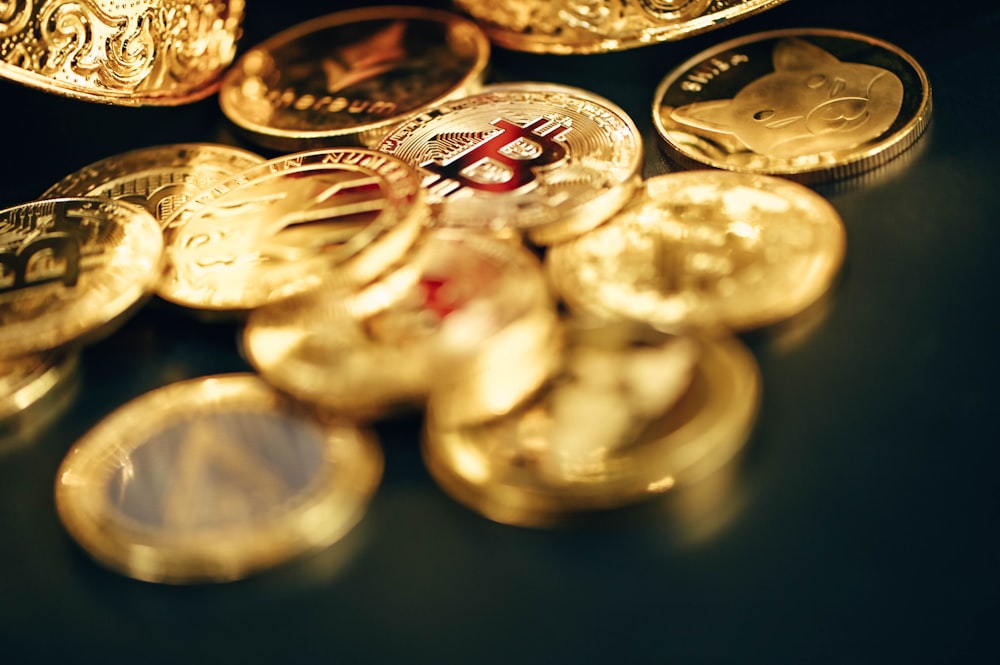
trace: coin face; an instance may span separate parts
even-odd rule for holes
[[[804,29],[762,33],[725,42],[698,55],[672,70],[656,89],[653,106],[653,120],[667,153],[682,165],[709,166],[736,171],[781,175],[807,183],[851,176],[883,165],[914,143],[928,125],[931,109],[931,93],[926,74],[915,60],[895,46],[867,36],[834,30]]]
[[[440,225],[493,230],[506,229],[533,230],[535,242],[553,241],[594,227],[620,208],[635,189],[642,160],[642,139],[632,120],[616,105],[586,91],[554,84],[514,83],[488,86],[480,94],[450,102],[414,116],[391,132],[377,148],[405,160],[421,171]]]
[[[97,560],[131,577],[157,582],[180,583],[225,581],[240,578],[335,542],[358,522],[381,476],[382,456],[371,434],[350,424],[321,424],[297,414],[289,401],[253,374],[234,374],[194,379],[165,386],[132,400],[102,420],[71,448],[59,469],[54,493],[59,517],[71,536]]]
[[[166,221],[164,229],[168,262],[158,288],[159,296],[176,304],[196,309],[220,311],[248,310],[315,285],[321,278],[342,285],[361,285],[375,278],[408,250],[429,214],[416,172],[405,163],[393,157],[362,148],[335,148],[287,155],[240,172],[188,201]]]
[[[706,328],[748,329],[785,319],[806,308],[827,291],[845,255],[845,231],[839,215],[825,199],[808,188],[782,178],[706,170],[664,174],[647,180],[641,195],[620,214],[606,224],[578,238],[550,248],[546,260],[552,286],[571,307],[603,317],[640,320],[665,329]]]
[[[71,342],[92,341],[96,336],[107,333],[150,293],[159,276],[163,250],[162,234],[155,220],[146,210],[129,203],[107,199],[68,198],[29,203],[0,211],[0,357],[13,357],[56,348]]]
[[[779,4],[785,0],[552,0],[548,1],[500,0],[486,3],[473,0],[457,0],[456,4],[476,19],[495,43],[505,48],[538,53],[577,54],[617,51],[684,37],[719,27]]]
[[[190,198],[230,175],[265,161],[263,157],[242,149],[220,144],[177,144],[144,148],[106,158],[85,167],[59,181],[41,195],[41,199],[65,197],[101,197],[127,201],[145,207],[161,224],[178,208]]]
[[[219,99],[224,114],[252,140],[272,148],[288,150],[339,144],[373,145],[404,116],[441,101],[475,92],[481,83],[489,57],[489,41],[476,24],[453,13],[429,9],[398,6],[343,11],[312,20],[275,35],[244,54],[225,76]]]
[[[365,318],[346,317],[342,308],[331,306],[331,291],[322,286],[249,313],[244,335],[244,347],[248,360],[268,381],[300,399],[328,410],[360,418],[374,418],[401,408],[422,405],[439,375],[450,375],[503,342],[502,332],[541,310],[551,326],[555,316],[538,260],[522,246],[486,235],[455,229],[430,230],[411,254],[415,278],[393,296],[391,304]],[[494,386],[495,392],[507,395],[519,389],[512,382]],[[532,366],[521,373],[530,376]]]
[[[506,416],[471,427],[442,427],[429,411],[421,450],[428,470],[444,491],[460,502],[495,521],[525,526],[551,526],[579,512],[617,507],[649,497],[673,487],[701,480],[725,465],[744,446],[755,418],[760,391],[759,374],[753,357],[738,341],[728,338],[675,338],[648,331],[610,345],[570,338],[563,370],[536,398]]]

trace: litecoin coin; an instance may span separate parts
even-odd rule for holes
[[[98,561],[128,576],[155,582],[178,583],[217,582],[238,579],[333,543],[349,531],[360,518],[381,477],[382,455],[371,434],[350,424],[321,424],[299,414],[290,402],[258,377],[246,373],[199,378],[168,385],[136,398],[100,421],[70,449],[58,472],[55,489],[56,511],[69,534]]]
[[[911,146],[926,128],[931,115],[931,92],[927,77],[917,62],[897,47],[872,37],[835,30],[801,29],[761,33],[725,42],[692,58],[671,71],[656,90],[653,105],[653,121],[669,156],[683,166],[708,166],[735,171],[779,175],[809,183],[852,176],[881,166]]]

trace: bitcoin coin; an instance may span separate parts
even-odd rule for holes
[[[127,201],[145,207],[161,224],[178,208],[190,198],[230,175],[265,161],[263,157],[242,149],[220,144],[177,144],[142,148],[99,160],[67,176],[47,189],[39,198],[44,199],[64,197],[101,197]]]
[[[931,116],[931,90],[925,72],[913,58],[895,46],[872,37],[837,30],[801,29],[761,33],[731,40],[700,53],[672,70],[656,88],[653,105],[653,121],[667,154],[682,166],[707,166],[743,172],[779,175],[810,183],[853,176],[885,164],[911,146],[925,130]]]
[[[580,513],[623,506],[680,486],[703,480],[731,461],[746,443],[756,415],[760,391],[759,373],[752,355],[734,338],[676,338],[641,329],[611,345],[570,337],[564,369],[536,397],[505,417],[469,427],[442,427],[430,410],[427,415],[421,450],[429,472],[444,491],[459,502],[493,520],[523,526],[552,526]]]
[[[253,141],[274,149],[295,150],[338,144],[372,145],[405,116],[446,99],[463,96],[479,90],[489,57],[489,41],[476,24],[456,14],[424,8],[396,6],[349,10],[314,19],[277,34],[243,54],[225,76],[219,98],[223,113]]]
[[[360,286],[380,275],[411,247],[429,213],[416,171],[397,158],[363,148],[335,148],[285,155],[234,175],[188,201],[164,223],[167,264],[157,292],[163,299],[188,308],[221,312],[248,310],[316,285],[320,280],[341,286]]]
[[[642,194],[614,219],[585,235],[551,248],[545,260],[552,287],[571,307],[600,317],[640,320],[663,329],[710,328],[748,329],[783,320],[808,307],[829,289],[845,255],[845,231],[838,213],[824,198],[802,185],[777,177],[707,170],[665,174],[646,180]]]
[[[537,377],[544,365],[531,358],[520,366],[516,362],[523,347],[506,336],[524,325],[542,338],[554,324],[555,314],[537,258],[522,246],[486,235],[459,229],[428,230],[410,256],[417,277],[406,284],[405,290],[392,293],[388,305],[363,318],[347,317],[343,308],[333,304],[330,290],[322,286],[250,312],[242,344],[249,362],[272,384],[321,410],[369,420],[400,410],[422,406],[434,385],[456,375],[474,374],[477,359],[503,355],[517,368],[495,373],[490,404],[515,401],[543,380]],[[462,403],[455,412],[469,413],[481,404],[475,389],[461,395]]]
[[[71,343],[83,344],[108,333],[137,307],[152,290],[159,276],[162,263],[163,241],[160,229],[152,215],[144,209],[126,202],[93,198],[66,198],[28,203],[0,211],[0,357],[9,358],[52,349]]]
[[[783,0],[503,0],[488,2],[473,0],[456,0],[456,5],[480,23],[493,42],[505,48],[536,53],[581,54],[616,51],[677,39],[720,27],[780,4]]]
[[[436,214],[436,224],[490,230],[527,230],[533,242],[550,243],[593,228],[617,211],[634,192],[642,163],[642,138],[631,119],[610,101],[576,88],[544,83],[511,83],[486,86],[482,93],[444,104],[416,115],[397,127],[377,147],[408,162],[420,170]]]
[[[287,398],[250,373],[197,378],[172,384],[139,396],[105,417],[72,446],[58,471],[55,489],[56,512],[70,535],[98,561],[126,575],[147,581],[173,583],[219,582],[241,578],[334,543],[358,522],[382,475],[382,455],[372,434],[349,423],[323,424],[303,416]]]
[[[52,1],[16,0],[0,2],[0,76],[44,91],[76,99],[125,106],[186,104],[206,97],[218,89],[223,71],[234,60],[245,0],[94,0]]]

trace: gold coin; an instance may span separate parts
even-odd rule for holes
[[[71,378],[78,366],[78,354],[74,352],[58,351],[34,354],[8,359],[0,359],[0,430],[6,429],[9,421],[44,399]]]
[[[482,93],[441,105],[416,115],[392,131],[377,148],[398,157],[420,169],[440,226],[457,226],[496,231],[505,229],[528,230],[533,241],[545,244],[591,229],[615,213],[635,191],[642,162],[642,138],[632,120],[618,106],[592,93],[562,85],[538,83],[513,83],[487,86]]]
[[[0,357],[13,357],[53,349],[71,342],[88,342],[110,331],[137,307],[151,291],[160,273],[163,249],[162,234],[153,216],[144,209],[126,202],[92,198],[67,198],[34,202],[0,210]]]
[[[488,2],[473,0],[456,0],[457,6],[481,24],[491,40],[501,47],[528,52],[562,54],[583,54],[624,50],[689,36],[725,25],[775,6],[786,0],[590,0],[574,2],[552,2],[545,0],[495,0]]]
[[[0,76],[28,86],[75,99],[126,106],[184,104],[204,98],[218,89],[223,70],[234,60],[245,0],[97,0],[53,1],[16,0],[0,2]]]
[[[496,521],[524,526],[552,526],[575,514],[630,504],[677,486],[698,482],[727,464],[746,443],[755,418],[760,394],[760,378],[753,356],[733,338],[676,338],[641,330],[611,344],[583,339],[569,340],[565,368],[537,397],[509,415],[479,425],[453,428],[442,427],[431,410],[426,417],[422,451],[427,468],[444,491],[461,503]]]
[[[883,165],[911,146],[926,128],[931,114],[931,91],[925,72],[913,58],[895,46],[869,36],[835,30],[799,29],[761,33],[728,41],[699,54],[672,70],[656,89],[653,105],[653,121],[668,155],[683,166],[708,166],[735,171],[780,175],[804,182],[815,182],[852,176]]]
[[[53,185],[38,198],[44,199],[67,197],[101,197],[127,201],[145,207],[161,224],[178,208],[190,198],[230,175],[265,161],[263,157],[245,150],[221,144],[194,143],[158,146],[143,148],[99,160],[67,176]]]
[[[98,561],[126,575],[148,581],[172,583],[218,582],[240,578],[334,543],[358,522],[381,477],[382,455],[372,434],[349,423],[322,424],[298,414],[291,402],[253,374],[232,374],[194,379],[165,386],[134,399],[107,416],[71,447],[58,472],[55,489],[56,508],[63,524],[72,537]]]
[[[608,223],[576,239],[550,248],[546,261],[551,285],[572,308],[610,319],[623,318],[646,322],[662,329],[676,330],[690,327],[748,329],[785,319],[805,309],[828,290],[845,254],[845,231],[838,213],[824,198],[802,185],[777,177],[706,170],[664,174],[647,180],[641,196]]]
[[[530,321],[543,333],[554,324],[555,313],[545,285],[539,260],[522,246],[486,235],[459,229],[428,230],[410,256],[417,277],[402,291],[393,293],[388,304],[366,318],[350,318],[333,300],[329,289],[321,287],[250,312],[242,344],[249,362],[273,385],[323,410],[368,419],[409,407],[422,406],[436,381],[458,372],[498,346],[506,350],[504,332]],[[535,366],[494,387],[498,400],[515,400],[531,388]]]
[[[397,6],[348,10],[313,19],[275,35],[244,54],[225,76],[219,99],[224,114],[252,140],[273,149],[292,150],[338,144],[373,145],[406,115],[447,99],[471,94],[480,88],[489,58],[489,41],[476,24],[453,13],[423,8]]]
[[[226,312],[248,310],[316,285],[320,280],[345,286],[363,285],[381,274],[409,249],[429,215],[416,171],[394,157],[363,148],[334,148],[282,156],[234,175],[188,201],[164,223],[168,262],[157,292],[163,299],[188,308]]]

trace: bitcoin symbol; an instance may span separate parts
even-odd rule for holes
[[[500,130],[457,156],[440,163],[431,158],[420,165],[450,183],[445,195],[464,187],[483,191],[503,193],[513,191],[535,180],[537,168],[557,163],[566,157],[566,149],[559,141],[571,128],[541,117],[524,127],[502,119],[495,120],[492,125]],[[445,144],[451,139],[443,135],[435,138],[438,144]]]

